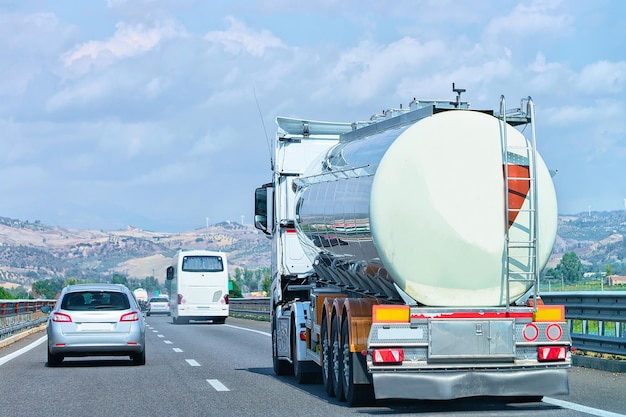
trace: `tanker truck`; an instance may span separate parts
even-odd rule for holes
[[[453,83],[456,100],[413,101],[406,107],[387,110],[361,122],[333,122],[277,117],[277,132],[271,152],[272,181],[255,189],[255,227],[267,235],[272,245],[271,327],[273,367],[276,375],[294,375],[299,383],[322,382],[327,394],[353,406],[385,399],[440,400],[473,397],[504,397],[533,402],[547,395],[568,394],[568,370],[571,366],[571,339],[562,306],[544,305],[538,292],[539,274],[547,262],[557,233],[557,202],[551,172],[537,152],[533,102],[530,97],[520,100],[520,108],[508,109],[503,95],[495,110],[472,110]]]

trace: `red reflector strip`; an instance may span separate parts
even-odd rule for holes
[[[374,364],[380,364],[399,363],[403,362],[404,358],[404,354],[403,349],[375,349],[372,354],[372,359]]]
[[[435,318],[440,319],[494,319],[517,318],[524,318],[528,319],[533,317],[533,311],[521,312],[491,311],[461,312],[439,313],[434,314],[432,313],[417,313],[411,314],[411,319],[431,319]]]
[[[289,229],[285,229],[285,233],[294,233],[294,234],[296,233],[296,229],[294,228],[287,228]]]
[[[566,357],[567,350],[565,346],[540,346],[538,349],[538,361],[542,362],[557,361],[565,361]]]

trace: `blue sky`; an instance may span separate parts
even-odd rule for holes
[[[468,90],[463,97],[475,108],[496,108],[502,93],[510,104],[530,95],[535,100],[538,148],[549,167],[560,171],[554,180],[561,214],[626,209],[626,2],[619,0],[470,1],[430,0],[399,2],[328,0],[208,0],[66,0],[62,1],[0,0],[0,216],[68,227],[112,230],[131,226],[160,231],[184,231],[225,220],[252,223],[254,188],[270,180],[267,136],[274,137],[276,115],[347,122],[367,119],[374,113],[419,99],[452,99],[451,83]]]

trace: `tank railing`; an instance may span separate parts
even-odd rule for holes
[[[299,177],[292,182],[298,187],[305,187],[317,183],[332,180],[355,178],[375,175],[374,174],[378,165],[367,165],[345,169],[334,170],[306,177]]]
[[[499,124],[502,149],[502,153],[504,177],[504,223],[505,233],[504,256],[504,273],[503,280],[505,283],[505,299],[504,299],[507,310],[507,312],[510,311],[510,283],[509,276],[510,276],[509,251],[509,181],[508,146],[506,114],[506,101],[504,95],[500,95],[499,117]]]
[[[534,105],[530,97],[521,101],[520,109],[516,109],[512,112],[507,111],[505,96],[500,97],[499,119],[504,177],[504,211],[505,234],[504,257],[505,262],[503,276],[505,282],[505,305],[510,309],[511,282],[526,282],[531,283],[534,300],[538,295],[538,226],[537,205],[536,162],[537,158],[534,122]],[[525,142],[524,146],[509,146],[507,130],[509,114],[514,114],[531,125],[531,140],[524,138]],[[528,217],[528,227],[525,231],[528,235],[528,240],[512,241],[510,231],[510,218],[514,213],[516,217],[525,212]],[[511,208],[509,199],[510,181],[528,181],[528,193],[522,205],[518,208]],[[528,178],[521,176],[511,177],[510,172],[511,156],[528,158]],[[520,149],[524,151],[525,155],[512,154],[513,149]],[[524,103],[526,101],[526,114],[523,113]],[[516,265],[516,270],[512,272],[511,265]],[[521,250],[526,250],[526,254],[520,254]],[[525,203],[528,208],[522,208]]]

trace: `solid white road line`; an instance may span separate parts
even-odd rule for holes
[[[577,411],[589,414],[600,417],[626,417],[626,415],[610,412],[569,402],[547,397],[544,397],[542,401],[546,403]]]
[[[30,350],[43,343],[47,341],[47,336],[44,336],[39,339],[28,345],[12,353],[0,358],[0,366],[4,364]]]
[[[271,337],[271,333],[255,330],[237,326],[226,324],[222,325],[224,326],[241,330],[243,330],[251,332],[260,334],[266,336]]]

